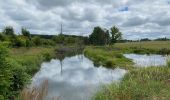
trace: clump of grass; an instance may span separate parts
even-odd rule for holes
[[[135,69],[131,70],[123,79],[119,85],[116,84],[112,84],[103,88],[103,90],[97,93],[94,98],[96,100],[169,100],[170,98],[170,70],[168,67],[162,68],[164,67],[150,67],[152,68]]]

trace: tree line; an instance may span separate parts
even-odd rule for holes
[[[117,27],[113,26],[110,30],[104,29],[103,29],[100,27],[95,27],[92,33],[87,37],[80,36],[66,35],[62,34],[56,35],[39,35],[31,34],[30,31],[25,28],[21,28],[21,33],[17,35],[16,35],[13,27],[11,26],[6,26],[2,32],[0,32],[0,42],[2,42],[11,47],[24,47],[41,46],[55,46],[56,44],[69,45],[79,44],[92,45],[104,45],[113,44],[122,39],[122,34]]]
[[[4,43],[10,47],[24,47],[41,46],[55,46],[56,44],[69,45],[74,45],[78,43],[82,43],[84,39],[84,37],[74,36],[69,36],[69,35],[67,36],[63,34],[55,35],[51,36],[45,35],[35,35],[30,33],[30,31],[25,28],[21,28],[21,33],[17,35],[16,35],[12,26],[7,26],[7,28],[6,26],[2,32],[0,32],[0,42]],[[48,38],[49,37],[51,38]]]

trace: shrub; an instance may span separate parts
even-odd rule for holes
[[[18,36],[18,38],[17,36],[13,46],[16,47],[26,47],[26,37],[20,36]]]
[[[12,78],[11,70],[9,69],[11,69],[6,59],[7,55],[8,57],[8,52],[7,48],[3,46],[0,44],[0,82],[1,80],[0,85],[0,98],[2,98],[7,99],[10,95],[11,91],[10,93],[10,86],[12,83],[10,79]]]
[[[34,44],[34,45],[39,46],[43,44],[41,43],[43,43],[41,38],[37,36],[35,36],[35,38],[34,36],[32,40]]]

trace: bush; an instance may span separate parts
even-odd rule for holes
[[[0,82],[1,80],[0,85],[0,98],[2,98],[7,99],[10,95],[11,94],[10,90],[10,86],[12,83],[11,79],[12,77],[11,69],[7,61],[6,57],[8,56],[8,52],[7,48],[3,46],[0,44]]]
[[[13,46],[16,47],[26,47],[26,39],[27,41],[26,37],[22,36],[18,36],[18,38],[17,36]]]
[[[42,42],[42,44],[46,46],[54,46],[55,44],[55,42],[49,39],[42,39],[43,44]]]
[[[34,36],[32,40],[35,46],[39,46],[43,44],[42,39],[40,37],[36,36],[35,37]]]
[[[26,68],[14,60],[12,59],[8,59],[9,65],[13,68],[12,71],[12,78],[11,79],[12,83],[10,87],[12,89],[10,90],[13,94],[11,95],[15,95],[14,96],[19,94],[19,91],[17,91],[23,89],[23,88],[30,78],[30,74],[29,76],[26,72]]]
[[[53,56],[49,54],[51,53],[45,52],[47,53],[43,53],[43,57],[45,58],[45,61],[50,61],[52,57]]]

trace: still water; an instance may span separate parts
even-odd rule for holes
[[[54,59],[49,62],[46,62],[41,65],[41,68],[39,72],[33,77],[32,82],[32,86],[36,87],[40,85],[44,80],[47,80],[48,82],[48,94],[46,98],[44,99],[49,100],[50,100],[54,97],[59,97],[59,100],[90,100],[90,99],[102,85],[108,84],[114,81],[115,82],[119,82],[120,79],[125,75],[127,71],[126,70],[117,68],[113,70],[105,68],[101,66],[99,67],[95,67],[92,61],[87,58],[83,55],[75,55],[77,56],[69,57],[68,57],[63,60]]]
[[[147,55],[133,54],[124,54],[124,56],[130,59],[132,59],[135,64],[136,67],[143,67],[158,66],[166,66],[167,64],[167,57],[162,55],[154,55],[156,54]]]

